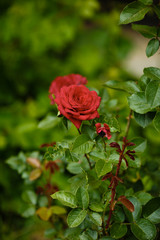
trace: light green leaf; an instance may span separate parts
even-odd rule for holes
[[[147,112],[151,111],[151,107],[149,103],[148,103],[146,99],[145,94],[144,92],[139,92],[135,94],[134,94],[129,97],[128,98],[128,102],[131,109],[138,113],[143,114],[147,113]]]
[[[83,134],[79,136],[75,139],[75,141],[73,145],[72,151],[77,153],[82,154],[89,153],[92,149],[94,145],[94,141],[93,143],[90,138],[87,134]]]
[[[76,195],[76,196],[78,203],[79,207],[84,208],[82,209],[87,209],[89,204],[89,196],[87,188],[87,186],[83,187],[80,187],[77,192]]]
[[[148,38],[157,37],[157,28],[154,26],[142,25],[136,24],[132,24],[132,29],[140,33],[145,37]]]
[[[152,79],[153,80],[160,80],[160,69],[159,68],[151,67],[147,67],[149,68],[144,68],[144,70],[143,71],[145,76],[147,76],[147,77]]]
[[[101,215],[95,212],[89,212],[89,216],[92,221],[95,225],[100,226],[102,225],[102,220]]]
[[[150,112],[143,114],[141,114],[134,112],[134,117],[136,121],[140,126],[144,128],[150,124],[154,118],[156,113],[154,112]]]
[[[110,231],[111,237],[116,238],[114,239],[119,239],[123,237],[127,232],[127,226],[123,224],[117,223],[113,223],[113,225],[111,227]]]
[[[46,116],[43,120],[39,122],[38,127],[39,128],[43,129],[47,129],[55,127],[61,120],[61,119],[56,116],[52,116],[48,115],[49,116]]]
[[[133,234],[134,234],[137,239],[142,240],[154,240],[156,236],[156,228],[149,220],[145,219],[140,219],[134,223],[131,224],[131,230]]]
[[[96,163],[95,167],[97,174],[99,178],[112,170],[113,165],[111,163],[104,161],[106,160],[99,159]]]
[[[121,82],[123,81],[109,80],[111,81],[107,81],[105,84],[105,86],[110,88],[118,90],[125,91],[131,94],[133,93],[140,92],[141,90],[141,88],[135,83],[137,82],[131,81],[125,81]]]
[[[142,20],[147,12],[150,10],[150,7],[146,6],[140,2],[134,1],[136,2],[133,2],[127,5],[123,10],[120,15],[120,22],[118,23],[122,24],[126,24],[137,21]]]
[[[153,223],[156,224],[160,223],[160,197],[156,197],[158,198],[154,198],[152,199],[148,202],[147,203],[144,207],[143,212],[143,217],[149,220]]]
[[[153,39],[150,40],[148,44],[146,49],[146,53],[147,57],[151,57],[152,56],[158,51],[159,47],[160,44],[158,39],[153,38]]]
[[[155,127],[158,132],[160,132],[160,112],[157,112],[155,117],[153,121]]]
[[[57,192],[51,195],[52,198],[55,199],[56,199],[62,202],[63,205],[64,203],[64,205],[72,208],[76,208],[77,206],[76,198],[72,193],[63,191],[58,191],[60,192]]]
[[[82,169],[80,163],[78,162],[72,162],[74,163],[69,163],[67,167],[67,169],[69,172],[73,174],[77,174],[82,173]]]
[[[34,206],[37,202],[37,194],[34,192],[30,190],[26,190],[26,191],[22,193],[22,198],[25,202],[32,203]]]
[[[78,226],[82,223],[85,218],[87,214],[87,211],[86,210],[78,209],[72,209],[67,218],[67,222],[70,228],[73,228]]]
[[[147,85],[146,90],[145,92],[147,101],[150,105],[151,108],[154,108],[160,105],[160,82],[155,80],[153,81],[152,81]]]
[[[111,133],[112,132],[118,132],[116,131],[120,132],[120,126],[118,120],[114,117],[110,118],[108,118],[106,119],[106,123],[109,125]]]
[[[64,207],[58,206],[55,205],[55,206],[50,207],[50,209],[51,209],[53,214],[59,215],[64,214],[66,213],[66,209]]]
[[[103,212],[104,209],[102,204],[97,202],[93,202],[91,203],[90,203],[89,207],[92,211],[97,212]]]

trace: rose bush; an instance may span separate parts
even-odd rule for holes
[[[49,91],[50,95],[49,93],[49,97],[51,100],[51,104],[52,104],[56,103],[54,101],[53,94],[56,98],[59,95],[60,91],[63,86],[78,85],[83,85],[87,84],[87,79],[79,74],[68,74],[70,75],[63,76],[59,76],[53,80],[50,86]]]
[[[99,114],[97,110],[99,106],[101,101],[101,97],[99,97],[95,91],[91,91],[86,87],[82,85],[72,85],[67,87],[67,86],[63,87],[58,95],[55,100],[56,104],[58,105],[58,109],[62,115],[63,115],[68,119],[78,128],[80,128],[82,121],[86,120],[90,120],[99,117]]]

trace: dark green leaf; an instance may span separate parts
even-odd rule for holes
[[[140,87],[136,84],[137,83],[133,81],[129,81],[123,82],[125,81],[121,82],[123,81],[109,80],[111,81],[107,81],[105,84],[105,86],[110,88],[118,90],[125,91],[131,94],[134,93],[139,92],[141,91]]]
[[[136,153],[143,153],[147,146],[147,140],[141,137],[136,137],[138,138],[134,138],[130,141],[136,144],[134,145],[136,146],[130,147],[130,149],[134,149]]]
[[[148,202],[147,203],[144,207],[143,212],[143,217],[148,219],[149,220],[153,223],[156,224],[160,223],[160,197],[156,197],[158,198],[154,198],[152,199]]]
[[[76,198],[72,193],[63,191],[58,191],[60,192],[57,192],[51,195],[52,198],[55,199],[56,199],[62,202],[63,205],[64,203],[64,205],[72,208],[76,208],[77,206]]]
[[[127,226],[123,224],[115,223],[111,226],[110,232],[111,236],[112,237],[116,239],[119,239],[123,237],[127,232]]]
[[[153,0],[138,0],[141,2],[146,5],[149,5],[153,3]]]
[[[89,196],[87,188],[87,186],[83,187],[80,187],[77,192],[76,195],[76,196],[78,203],[79,207],[84,208],[82,209],[87,209],[89,204]]]
[[[131,224],[131,230],[133,234],[134,234],[137,239],[142,240],[154,240],[156,236],[156,228],[149,220],[145,219],[140,219],[134,223]]]
[[[140,33],[145,37],[148,38],[157,37],[157,28],[154,26],[141,25],[137,24],[132,24],[132,29]]]
[[[145,95],[145,93],[143,92],[139,92],[135,94],[133,94],[129,97],[128,98],[128,102],[131,109],[138,113],[143,114],[144,114],[150,111],[151,110],[151,106],[150,105],[147,101]]]
[[[127,5],[123,10],[120,15],[120,24],[126,24],[137,21],[142,20],[147,12],[150,10],[150,7],[146,6],[140,2],[134,1],[136,2],[133,2]]]
[[[149,68],[144,68],[143,72],[144,70],[144,75],[152,79],[153,80],[160,80],[160,69],[159,68],[151,67],[147,67]]]
[[[146,49],[146,53],[147,57],[151,57],[152,56],[158,51],[159,47],[159,40],[154,38],[155,39],[151,39],[148,44]]]
[[[109,125],[111,133],[112,132],[118,132],[116,131],[120,132],[120,126],[118,120],[114,117],[106,119],[106,123]]]
[[[124,222],[125,218],[124,212],[123,211],[121,207],[117,205],[116,206],[113,213],[113,217],[115,222],[119,222],[120,223]]]
[[[150,124],[154,118],[156,113],[154,112],[149,112],[145,114],[141,114],[134,112],[134,117],[136,121],[140,126],[144,128]]]
[[[147,76],[143,75],[142,75],[138,83],[144,92],[145,91],[146,87],[150,81],[150,80]]]
[[[73,228],[78,226],[82,223],[85,218],[87,214],[87,211],[86,210],[78,209],[72,209],[67,218],[67,222],[70,228]]]
[[[90,141],[91,140],[89,136],[87,134],[83,134],[79,136],[78,136],[75,141],[73,145],[72,151],[77,153],[82,154],[89,153],[92,149],[94,145],[94,142]]]
[[[160,82],[155,80],[153,81],[152,81],[147,85],[146,90],[145,92],[147,101],[151,108],[154,108],[160,105]]]
[[[138,220],[140,218],[142,210],[142,207],[140,202],[137,198],[133,197],[129,197],[127,198],[134,206],[134,210],[135,211],[131,212],[125,207],[124,208],[125,213],[129,221],[132,222]]]
[[[160,112],[157,112],[155,117],[153,121],[155,127],[158,132],[160,132]]]
[[[97,174],[99,178],[112,170],[113,165],[111,163],[104,161],[106,160],[99,159],[96,163],[95,167]]]
[[[160,19],[160,6],[158,5],[153,5],[153,8],[155,12],[159,19]]]
[[[102,220],[101,215],[95,212],[89,212],[89,216],[92,221],[95,225],[100,226],[102,225]]]

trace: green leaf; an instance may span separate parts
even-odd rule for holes
[[[103,212],[104,209],[102,204],[97,202],[93,202],[91,203],[90,203],[89,207],[92,211],[97,212]]]
[[[147,102],[150,104],[151,108],[154,108],[160,105],[160,82],[155,80],[153,81],[152,81],[147,85],[145,93],[146,95]]]
[[[148,202],[147,203],[144,207],[143,212],[143,217],[148,219],[149,220],[153,223],[156,224],[160,223],[160,197],[156,197],[158,198],[154,198],[152,199]]]
[[[99,178],[112,170],[113,165],[111,163],[104,161],[106,160],[99,159],[96,163],[95,167],[97,174]]]
[[[141,88],[136,84],[137,83],[133,81],[129,81],[123,82],[125,81],[121,82],[123,81],[109,80],[111,81],[107,81],[105,84],[105,86],[110,88],[123,91],[127,92],[131,94],[133,93],[140,92],[141,90]]]
[[[138,113],[143,114],[147,113],[147,112],[151,111],[151,109],[150,105],[147,101],[145,95],[145,93],[143,92],[139,92],[135,94],[134,94],[129,97],[128,98],[128,102],[131,109]]]
[[[154,112],[150,112],[143,114],[141,114],[134,112],[134,116],[135,120],[140,126],[144,128],[148,126],[152,121],[154,118],[156,113]]]
[[[137,21],[142,20],[147,12],[150,10],[150,7],[146,6],[140,2],[134,1],[136,2],[133,2],[127,5],[123,10],[120,15],[120,22],[118,23],[122,24],[126,24]]]
[[[51,195],[52,198],[55,199],[56,199],[62,202],[63,205],[64,203],[64,205],[72,208],[76,208],[77,206],[76,198],[72,193],[63,191],[58,191],[60,192],[57,192]]]
[[[64,214],[66,213],[66,209],[60,206],[55,206],[57,205],[50,207],[50,209],[51,209],[53,214],[59,215]]]
[[[157,37],[157,28],[154,26],[141,25],[137,24],[132,24],[132,29],[140,33],[145,37],[148,38]]]
[[[146,5],[151,5],[153,2],[153,0],[138,0],[141,2]]]
[[[150,79],[146,76],[143,74],[139,80],[138,84],[140,85],[143,91],[145,91],[146,87],[150,81]]]
[[[78,226],[82,223],[85,218],[87,214],[87,211],[86,210],[78,209],[72,209],[67,218],[67,222],[70,228],[73,228]]]
[[[134,206],[134,210],[135,211],[131,212],[125,207],[124,208],[125,213],[129,221],[132,222],[138,220],[140,218],[142,210],[142,207],[140,202],[137,198],[133,197],[129,197],[127,198]]]
[[[155,225],[152,224],[149,220],[145,219],[140,219],[134,223],[131,224],[131,230],[133,234],[134,234],[137,239],[142,240],[154,240],[156,236],[156,229]]]
[[[113,217],[115,222],[119,222],[120,223],[124,222],[125,218],[124,212],[123,211],[121,207],[117,205],[116,206],[113,213]]]
[[[160,6],[158,5],[153,5],[153,8],[155,12],[159,19],[160,19]]]
[[[130,141],[136,144],[135,145],[135,146],[130,147],[130,149],[134,149],[136,153],[143,153],[145,150],[147,146],[147,140],[141,137],[136,137],[138,138],[134,138]]]
[[[143,206],[144,205],[148,202],[148,201],[152,199],[152,196],[148,193],[144,192],[140,191],[142,192],[136,192],[135,195],[139,200]]]
[[[114,239],[119,239],[123,237],[127,232],[127,226],[123,224],[115,223],[113,224],[112,225],[110,231],[111,237],[116,238]]]
[[[160,132],[160,112],[157,112],[155,117],[153,121],[155,127],[158,132]]]
[[[82,154],[89,153],[92,149],[94,145],[94,142],[90,141],[91,140],[89,136],[87,134],[83,134],[79,136],[75,139],[75,141],[73,145],[72,151],[77,153]]]
[[[25,210],[21,215],[26,218],[33,216],[35,214],[36,210],[35,211],[35,206],[32,206],[26,209]]]
[[[95,212],[89,212],[89,216],[92,221],[95,225],[100,226],[102,225],[102,220],[101,215]]]
[[[160,44],[158,39],[153,38],[153,39],[150,40],[148,44],[146,49],[146,53],[147,57],[151,57],[152,56],[157,52],[159,48],[159,44]]]
[[[28,190],[22,193],[22,199],[26,202],[30,203],[34,205],[37,203],[37,194],[34,192],[30,190]]]
[[[116,131],[120,132],[120,126],[118,120],[114,117],[110,118],[108,118],[106,119],[106,123],[109,125],[111,133],[112,132],[118,132]]]
[[[43,120],[39,122],[38,127],[38,128],[45,129],[53,128],[54,127],[61,121],[60,118],[56,117],[58,116],[53,116],[47,115],[49,116],[46,116]]]
[[[82,169],[80,163],[78,162],[72,162],[74,163],[69,163],[67,167],[67,169],[69,172],[73,174],[77,174],[82,173]]]
[[[152,79],[153,80],[160,80],[160,69],[159,68],[151,67],[147,67],[149,68],[144,68],[143,73],[144,71],[144,75]]]
[[[89,204],[89,196],[88,191],[86,186],[84,187],[80,187],[77,192],[76,195],[76,196],[78,203],[79,207],[84,208],[82,209],[87,209]]]

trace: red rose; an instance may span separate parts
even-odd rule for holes
[[[52,95],[54,94],[56,98],[60,92],[61,88],[65,86],[76,85],[83,85],[87,84],[87,79],[84,77],[78,74],[69,74],[71,75],[64,76],[60,76],[56,78],[52,82],[49,89],[49,97],[51,100],[51,104],[55,104],[54,99]]]
[[[97,94],[95,91],[91,91],[86,87],[82,85],[73,85],[66,87],[66,86],[62,88],[59,94],[56,98],[55,101],[58,105],[58,109],[62,115],[63,115],[68,119],[79,129],[83,120],[90,120],[99,117],[99,113],[97,111],[101,101],[101,99]]]

